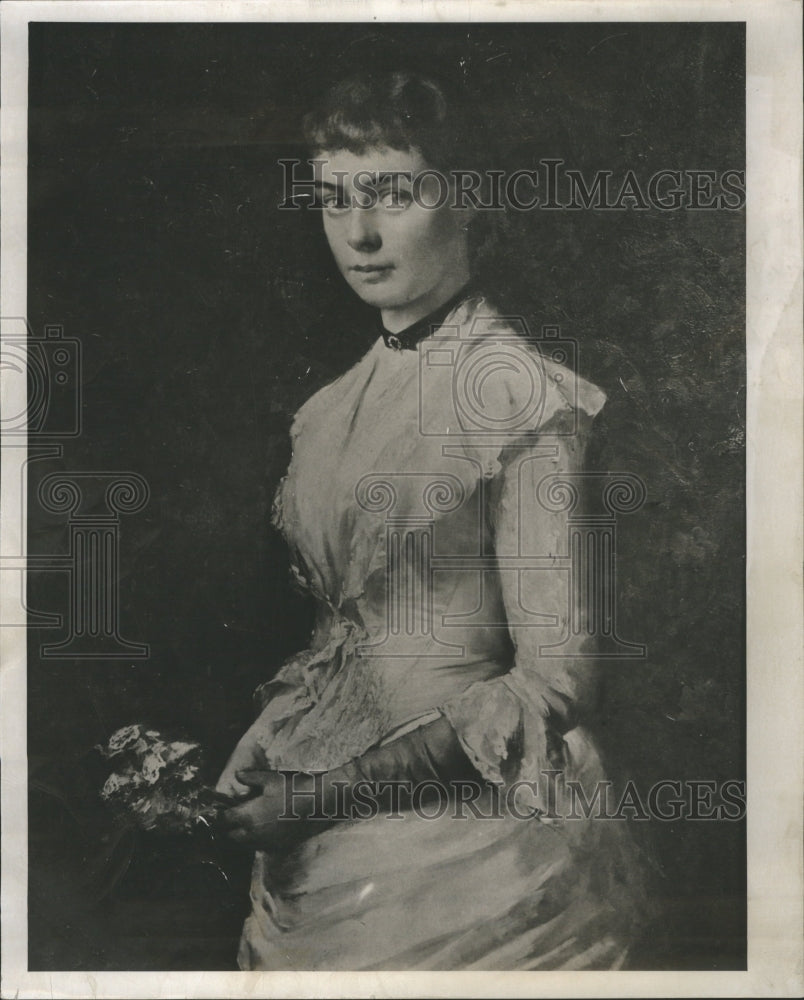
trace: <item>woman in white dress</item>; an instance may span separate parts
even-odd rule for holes
[[[521,323],[500,316],[483,290],[473,285],[470,231],[478,209],[456,204],[453,168],[466,168],[466,117],[438,83],[410,74],[391,74],[341,84],[307,126],[312,149],[321,161],[320,192],[325,232],[339,269],[358,296],[378,309],[383,329],[371,349],[352,369],[312,397],[294,417],[292,462],[275,499],[274,521],[290,547],[295,577],[315,597],[319,614],[309,647],[293,657],[261,688],[262,712],[237,746],[219,781],[219,791],[242,800],[225,814],[231,838],[256,849],[250,914],[244,928],[238,960],[242,969],[616,969],[624,963],[641,906],[637,863],[621,823],[574,817],[566,780],[579,781],[588,800],[605,776],[584,721],[593,710],[582,589],[570,586],[567,507],[559,495],[578,481],[588,427],[605,402],[604,393],[535,347]],[[289,782],[297,794],[286,812]]]

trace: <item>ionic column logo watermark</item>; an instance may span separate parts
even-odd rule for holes
[[[573,639],[588,637],[595,641],[594,654],[595,658],[642,658],[647,654],[644,644],[623,641],[617,634],[616,547],[617,516],[636,512],[645,503],[646,491],[641,478],[629,473],[562,472],[545,476],[537,486],[537,499],[545,511],[567,512],[567,541],[570,584],[570,612],[567,635],[557,644],[541,647],[540,653],[551,656],[578,655]],[[562,653],[561,649],[571,643],[574,651]]]
[[[48,475],[41,483],[38,492],[43,508],[52,513],[67,514],[70,534],[69,553],[61,558],[49,556],[39,568],[65,569],[70,573],[68,635],[62,642],[42,644],[41,651],[42,658],[116,659],[148,657],[149,647],[145,644],[128,641],[120,635],[119,616],[120,515],[136,513],[144,508],[149,498],[149,487],[141,476],[131,473],[73,473]],[[99,485],[102,491],[104,510],[99,513],[94,509]],[[87,495],[93,499],[93,506],[88,510]]]
[[[384,636],[375,642],[362,644],[358,649],[361,655],[384,656],[411,655],[399,652],[393,641],[403,637],[429,640],[424,656],[459,656],[463,647],[443,641],[433,633],[434,612],[432,579],[434,563],[434,538],[433,523],[436,516],[451,513],[462,506],[466,493],[460,479],[449,474],[431,475],[413,472],[364,476],[355,489],[357,503],[367,513],[385,515],[386,587],[386,630]],[[414,497],[413,506],[402,513],[399,506],[399,494],[396,486],[404,481],[406,501]],[[412,482],[416,488],[412,492],[407,485]]]

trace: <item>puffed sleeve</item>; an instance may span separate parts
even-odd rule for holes
[[[589,697],[593,670],[592,653],[581,629],[570,628],[570,594],[568,512],[551,509],[540,500],[539,484],[556,473],[573,476],[582,470],[585,445],[591,420],[579,413],[573,432],[559,433],[567,428],[552,422],[550,430],[530,443],[507,448],[490,492],[490,514],[494,533],[500,585],[514,651],[514,665],[508,673],[492,680],[475,683],[440,708],[452,725],[467,755],[484,778],[499,785],[518,779],[537,780],[541,770],[550,768],[550,741],[554,735],[572,728],[578,706]],[[584,621],[585,608],[575,606],[575,622]]]

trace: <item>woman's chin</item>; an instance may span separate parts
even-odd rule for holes
[[[390,287],[391,283],[387,280],[370,281],[362,279],[355,280],[349,276],[347,282],[355,293],[367,304],[381,309],[398,307],[406,302],[406,296],[397,288]]]
[[[357,295],[367,304],[376,308],[383,309],[397,308],[405,303],[403,298],[400,302],[400,296],[391,294],[386,290],[372,289],[363,287],[359,288],[352,286]]]

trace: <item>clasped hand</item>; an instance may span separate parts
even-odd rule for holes
[[[301,817],[295,819],[286,813],[286,781],[283,775],[275,771],[251,769],[236,772],[237,782],[246,789],[246,793],[238,796],[244,800],[220,813],[218,824],[232,841],[264,850],[275,851],[288,848],[308,835],[307,825]]]
[[[287,792],[285,775],[265,768],[265,758],[252,731],[248,731],[239,743],[217,783],[216,790],[224,801],[233,803],[218,815],[217,825],[233,842],[272,852],[286,850],[322,828],[321,822],[311,823],[302,818],[293,818],[294,813],[298,816],[300,809],[298,799],[293,809],[286,812]],[[304,787],[304,776],[300,774],[294,778],[294,788],[301,791]]]

